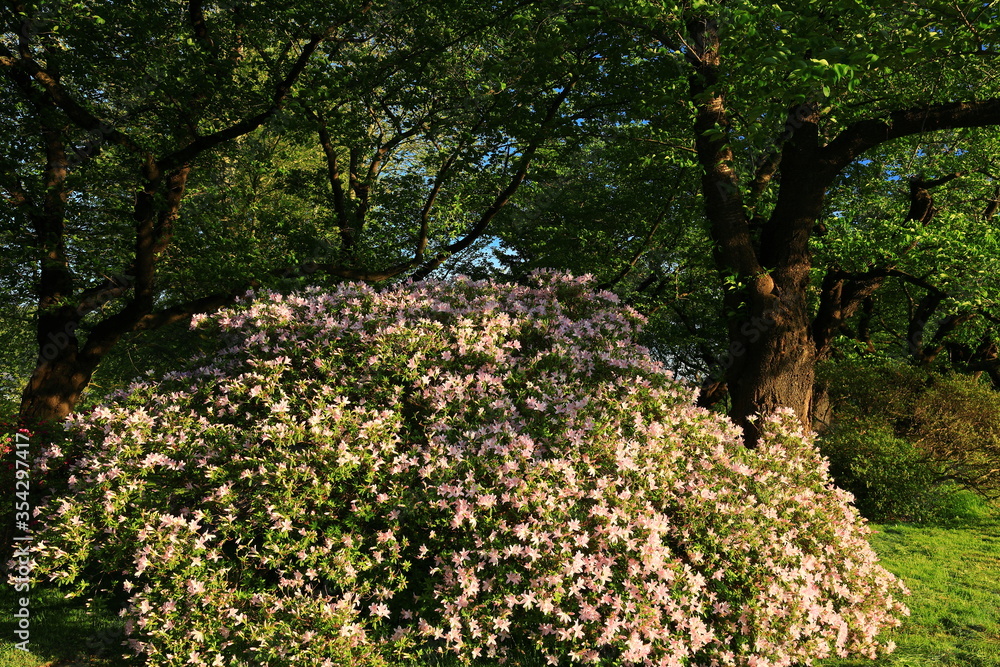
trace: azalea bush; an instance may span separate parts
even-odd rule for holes
[[[13,537],[24,529],[18,527],[26,504],[30,507],[33,503],[37,484],[30,474],[26,476],[28,466],[43,444],[53,442],[64,437],[60,425],[21,420],[16,414],[0,414],[0,498],[5,499],[0,511],[0,562],[6,562],[15,551]],[[28,530],[37,521],[29,515]]]
[[[595,293],[589,279],[541,272],[530,287],[464,280],[409,284],[383,291],[352,283],[333,291],[250,295],[234,308],[196,323],[221,341],[220,349],[161,381],[142,383],[71,424],[77,436],[44,452],[39,468],[68,482],[39,508],[46,526],[36,538],[38,573],[81,592],[111,586],[127,597],[126,628],[137,655],[151,665],[380,665],[434,651],[519,664],[527,644],[551,663],[783,666],[831,655],[877,656],[893,647],[878,635],[904,615],[902,584],[879,566],[848,495],[832,486],[822,459],[790,413],[766,417],[759,447],[748,451],[730,421],[693,406],[694,396],[633,341],[643,320],[609,293]]]

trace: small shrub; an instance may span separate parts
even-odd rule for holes
[[[951,375],[936,378],[917,400],[913,412],[914,422],[909,434],[917,446],[931,460],[937,463],[948,478],[992,498],[1000,498],[1000,393],[970,377]]]
[[[680,385],[633,340],[642,319],[607,293],[592,293],[590,281],[541,272],[531,288],[460,280],[407,285],[383,292],[352,283],[331,293],[261,294],[201,324],[225,341],[219,351],[158,382],[137,384],[110,404],[73,419],[76,438],[48,450],[38,463],[42,470],[70,463],[67,492],[53,494],[40,509],[46,524],[36,539],[38,572],[63,585],[79,588],[113,587],[128,594],[127,630],[136,653],[153,665],[379,665],[430,650],[454,652],[465,661],[492,655],[519,664],[526,641],[554,664],[567,660],[621,664],[784,666],[830,655],[876,656],[893,648],[877,635],[900,621],[903,585],[880,566],[847,494],[832,485],[823,460],[790,413],[766,418],[759,448],[747,451],[731,422],[693,406],[693,391]]]

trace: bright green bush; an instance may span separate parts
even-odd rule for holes
[[[451,651],[465,660],[492,655],[518,664],[526,642],[555,664],[572,660],[613,664],[786,666],[830,655],[876,656],[893,648],[878,633],[899,623],[903,585],[878,564],[862,520],[827,475],[825,463],[790,413],[762,419],[760,446],[747,451],[734,424],[693,405],[693,391],[680,385],[633,340],[642,319],[608,293],[593,293],[589,280],[543,273],[532,288],[464,280],[406,285],[381,293],[360,284],[292,295],[262,294],[203,323],[224,345],[187,371],[135,386],[112,402],[74,420],[75,439],[47,450],[38,469],[70,484],[40,506],[45,523],[36,538],[39,573],[66,587],[115,589],[129,598],[125,614],[132,648],[150,665],[380,665],[428,650]]]

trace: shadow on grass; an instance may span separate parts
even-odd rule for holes
[[[67,599],[59,589],[47,587],[33,587],[30,593],[17,593],[12,586],[3,583],[0,587],[0,605],[4,611],[3,633],[0,637],[0,667],[45,664],[54,667],[115,667],[124,664],[122,658],[127,649],[121,645],[124,640],[123,623],[106,600]],[[28,596],[29,628],[28,654],[13,645],[16,618],[14,614],[21,608],[20,600]]]

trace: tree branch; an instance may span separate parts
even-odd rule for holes
[[[116,314],[109,317],[92,327],[80,355],[95,366],[126,333],[154,329],[183,319],[197,313],[211,313],[231,304],[255,284],[251,283],[226,293],[219,293],[203,297],[156,312],[141,313],[133,307],[128,307]]]
[[[77,307],[77,314],[81,318],[85,315],[98,309],[106,303],[123,295],[130,289],[134,281],[133,276],[127,275],[125,276],[113,276],[106,278],[102,284],[82,291],[79,296],[79,303]]]
[[[867,151],[884,142],[906,136],[945,129],[980,127],[1000,124],[1000,97],[980,101],[947,103],[890,112],[887,119],[866,119],[855,122],[842,131],[834,140],[820,150],[820,158],[830,176],[838,172]]]
[[[346,199],[338,163],[337,153],[323,117],[317,114],[316,117],[319,122],[318,131],[321,146],[326,159],[328,179],[330,183],[333,197],[334,209],[337,215],[341,243],[345,251],[350,252],[354,245],[355,240],[352,228],[349,227],[349,218]]]
[[[199,137],[183,148],[165,156],[156,162],[162,170],[174,169],[191,162],[199,154],[223,143],[253,131],[283,108],[294,85],[320,44],[334,33],[338,26],[333,26],[320,35],[314,35],[304,47],[288,73],[276,87],[270,107],[264,111],[224,129],[203,137]]]
[[[634,268],[643,254],[647,251],[649,243],[665,218],[667,213],[666,207],[657,217],[651,226],[639,248],[633,256],[630,262],[612,279],[597,286],[599,290],[609,290],[627,276]],[[672,198],[668,202],[668,206],[672,202]]]
[[[549,106],[545,115],[539,124],[539,129],[523,153],[520,164],[507,185],[497,196],[470,231],[462,238],[450,244],[419,269],[412,277],[416,280],[422,280],[454,253],[464,250],[483,234],[491,221],[515,193],[525,178],[534,155],[547,138],[548,130],[555,118],[559,109],[568,97],[578,80],[576,76],[567,83]]]
[[[991,220],[1000,208],[1000,185],[995,189],[993,198],[988,201],[987,205],[982,214],[984,221],[988,221]]]
[[[923,349],[921,355],[923,363],[930,364],[945,347],[944,339],[961,325],[973,319],[977,316],[976,312],[952,313],[941,320],[930,344]]]
[[[811,326],[811,333],[818,360],[828,357],[832,350],[831,345],[837,333],[864,303],[868,303],[871,296],[879,290],[888,276],[879,274],[860,277],[834,269],[827,272],[822,282],[819,308]]]
[[[17,207],[25,205],[34,208],[34,201],[25,188],[13,166],[6,166],[0,176],[0,185],[6,192],[6,199],[12,207]]]
[[[0,43],[0,66],[7,68],[8,76],[19,86],[29,99],[33,98],[30,84],[26,87],[24,80],[17,78],[16,71],[25,72],[40,85],[48,100],[63,111],[76,126],[87,131],[100,133],[105,141],[122,146],[137,154],[144,154],[142,147],[134,140],[111,126],[86,109],[69,94],[57,79],[32,59],[15,57],[4,45]]]

